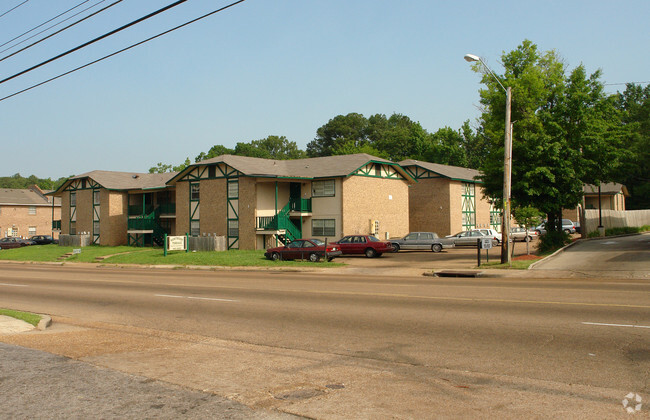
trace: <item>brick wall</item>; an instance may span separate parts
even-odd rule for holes
[[[48,235],[52,234],[52,205],[35,206],[36,214],[29,214],[30,205],[2,205],[0,208],[0,237],[8,236],[8,230],[15,226],[18,230],[18,236],[27,237],[34,235]],[[55,207],[54,219],[57,220],[61,217],[61,210],[59,206]],[[30,233],[29,227],[36,227],[35,232]]]

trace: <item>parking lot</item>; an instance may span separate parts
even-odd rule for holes
[[[391,275],[420,275],[426,271],[449,269],[473,269],[477,267],[477,249],[473,247],[456,247],[436,253],[429,251],[406,251],[402,250],[396,253],[386,253],[377,258],[367,258],[363,255],[357,256],[347,255],[339,257],[333,261],[347,263],[346,272],[356,272],[366,274]],[[486,262],[486,257],[491,262],[500,260],[501,247],[497,247],[489,250],[481,250],[481,263]],[[526,255],[526,242],[516,242],[514,246],[514,257]],[[530,242],[530,252],[533,253],[537,244],[537,240]]]

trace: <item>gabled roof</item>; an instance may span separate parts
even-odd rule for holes
[[[433,172],[451,180],[455,180],[471,182],[482,182],[474,178],[482,174],[478,170],[461,167],[439,164],[410,159],[399,162],[401,167],[417,166]]]
[[[601,183],[601,195],[614,195],[619,193],[623,193],[627,197],[631,196],[630,195],[627,189],[624,185],[617,183]],[[584,195],[598,195],[598,186],[588,184],[584,184]]]
[[[46,197],[31,189],[12,189],[2,188],[0,191],[0,205],[19,205],[42,206],[51,206],[52,204]],[[56,200],[55,205],[60,205],[60,201]]]
[[[97,170],[74,176],[70,178],[54,192],[49,194],[55,195],[61,192],[75,180],[86,178],[90,178],[99,184],[104,188],[111,190],[123,191],[134,190],[140,190],[161,189],[167,187],[166,183],[177,174],[177,172],[159,173],[141,173],[125,172],[105,171]]]
[[[191,165],[168,182],[172,183],[181,178],[197,166],[208,165],[214,165],[224,163],[243,174],[247,176],[256,177],[287,178],[306,178],[310,179],[336,177],[347,177],[359,169],[370,163],[379,163],[393,166],[407,180],[412,181],[412,177],[397,164],[388,160],[362,153],[360,154],[342,155],[292,160],[278,160],[232,155],[222,155],[196,163]]]

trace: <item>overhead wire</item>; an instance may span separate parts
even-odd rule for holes
[[[0,18],[1,18],[6,15],[23,5],[29,1],[30,0],[24,0],[23,2],[19,4],[5,12],[1,14],[0,13]]]
[[[46,60],[40,63],[6,78],[0,81],[1,84],[20,76],[59,59],[99,41],[137,24],[166,11],[183,3],[189,0],[179,0],[175,2],[120,27],[95,38],[56,56]]]
[[[0,58],[0,62],[5,60],[38,44],[70,28],[102,12],[110,8],[123,1],[124,0],[117,0],[109,5],[80,19],[73,23],[47,36],[4,57]],[[53,25],[42,31],[12,46],[0,51],[0,54],[5,52],[50,29],[98,5],[106,1],[107,0],[102,0],[93,5],[54,25]]]
[[[225,6],[196,18],[170,29],[136,43],[117,51],[73,69],[63,73],[44,81],[1,98],[0,101],[1,102],[15,96],[58,79],[82,69],[124,52],[138,46],[157,38],[182,28],[205,18],[239,4],[247,0],[239,0]]]
[[[31,29],[25,32],[2,44],[0,44],[0,47],[2,47],[14,41],[14,40],[18,39],[31,32],[60,17],[64,15],[86,3],[90,1],[91,0],[84,0],[84,1],[69,9],[50,19]]]

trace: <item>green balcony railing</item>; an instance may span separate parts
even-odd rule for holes
[[[136,218],[128,220],[128,230],[153,230],[157,224],[154,219],[150,218]]]
[[[128,215],[131,216],[139,216],[152,213],[154,210],[154,206],[152,205],[146,205],[144,206],[140,204],[141,205],[132,205],[128,206]]]
[[[312,211],[312,207],[311,198],[306,199],[300,198],[291,198],[289,202],[290,208],[291,211],[306,212],[310,213]]]
[[[175,203],[164,203],[159,205],[157,209],[158,214],[163,215],[175,215],[176,213],[176,207]]]

